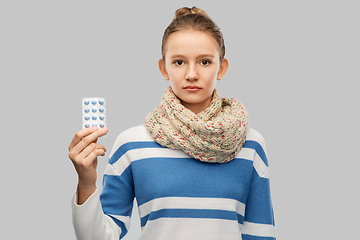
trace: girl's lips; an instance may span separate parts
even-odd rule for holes
[[[195,92],[200,90],[201,88],[197,86],[188,86],[184,87],[184,89],[191,92]]]

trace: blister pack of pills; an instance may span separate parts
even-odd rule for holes
[[[89,127],[96,126],[102,128],[106,126],[106,108],[105,99],[103,98],[83,98],[82,101],[82,118],[83,128],[87,128]]]

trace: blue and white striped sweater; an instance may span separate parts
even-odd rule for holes
[[[103,179],[103,189],[100,197],[103,211],[112,225],[120,235],[120,239],[128,232],[134,197],[138,203],[141,222],[142,232],[140,239],[152,240],[201,239],[207,240],[230,239],[275,239],[274,228],[274,220],[270,192],[268,173],[268,162],[265,150],[264,141],[261,135],[253,129],[249,129],[246,142],[234,160],[223,164],[214,164],[204,163],[194,159],[182,151],[165,148],[156,143],[148,133],[144,124],[130,129],[120,134],[115,143]]]

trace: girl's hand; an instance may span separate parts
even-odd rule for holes
[[[96,127],[91,128],[86,128],[76,133],[70,144],[69,149],[69,158],[73,163],[78,175],[78,204],[81,205],[95,192],[96,188],[96,184],[97,174],[96,170],[97,166],[97,156],[105,156],[106,148],[102,145],[97,142],[98,138],[104,135],[108,132],[108,128],[103,128],[99,129]]]

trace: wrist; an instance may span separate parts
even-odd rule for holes
[[[77,190],[77,204],[80,205],[84,204],[87,200],[97,189],[96,184],[92,184],[82,183],[79,179]]]
[[[96,190],[97,186],[96,188],[96,183],[94,182],[92,183],[84,182],[79,179],[78,184],[78,190],[82,192],[90,192]]]

